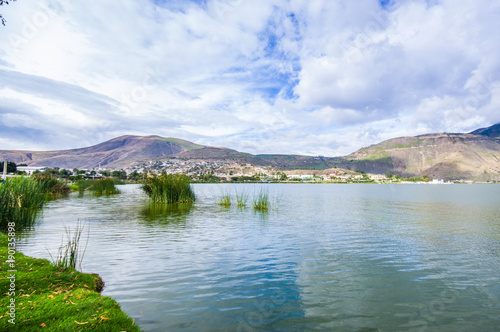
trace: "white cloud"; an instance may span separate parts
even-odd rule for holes
[[[467,131],[499,121],[500,45],[498,38],[500,5],[487,0],[397,1],[383,9],[377,0],[348,1],[344,0],[255,0],[163,1],[161,6],[148,1],[129,0],[88,2],[59,0],[27,0],[6,6],[7,27],[0,29],[0,123],[2,148],[67,148],[91,144],[123,134],[156,134],[179,137],[200,143],[225,146],[253,153],[296,153],[340,155],[394,136],[421,134],[427,131]],[[29,119],[43,119],[47,126]],[[33,135],[20,135],[29,130]]]

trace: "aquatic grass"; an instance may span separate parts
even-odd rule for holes
[[[114,180],[110,178],[107,178],[103,179],[93,180],[91,185],[88,189],[92,192],[92,194],[97,196],[118,194],[121,192],[116,188]]]
[[[93,183],[92,180],[79,180],[74,184],[77,186],[78,190],[81,195],[92,186]]]
[[[56,198],[65,196],[69,194],[71,190],[68,186],[66,182],[51,175],[47,174],[40,173],[32,175],[32,180],[37,181],[40,185],[42,191],[48,195],[48,198]]]
[[[246,207],[246,205],[248,201],[249,197],[248,194],[244,193],[240,193],[236,192],[235,197],[236,195],[237,207]]]
[[[217,203],[218,205],[223,207],[228,208],[231,206],[231,198],[230,194],[226,193],[220,198],[220,199],[218,203]]]
[[[46,199],[46,195],[40,183],[32,179],[25,177],[14,177],[6,180],[0,187],[0,230],[6,232],[10,226],[17,230],[21,230],[26,227],[32,227],[38,218]]]
[[[178,174],[163,174],[161,175],[151,175],[145,179],[142,189],[150,199],[151,202],[156,203],[187,203],[195,201],[195,194],[191,187],[189,176]]]
[[[54,265],[59,267],[66,268],[70,268],[77,269],[77,263],[78,265],[78,269],[81,270],[81,263],[87,247],[88,242],[88,238],[82,253],[80,249],[80,241],[82,233],[85,225],[78,222],[76,228],[74,232],[72,232],[71,228],[64,226],[67,239],[64,245],[64,235],[55,260],[49,251],[50,256]]]
[[[261,190],[257,196],[254,200],[253,205],[254,210],[257,211],[264,212],[268,211],[270,206],[269,199],[269,193],[266,191]]]

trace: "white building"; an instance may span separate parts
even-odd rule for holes
[[[48,169],[48,167],[41,167],[23,166],[18,166],[17,169],[17,171],[22,171],[26,172],[30,176],[36,171],[42,172]]]

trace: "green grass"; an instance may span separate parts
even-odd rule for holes
[[[189,176],[177,174],[165,174],[161,175],[153,175],[144,180],[144,183],[142,187],[143,191],[147,194],[151,202],[156,203],[189,203],[195,201],[195,195],[190,185],[190,181]]]
[[[269,200],[269,196],[268,192],[264,191],[260,191],[256,198],[254,199],[253,206],[254,210],[257,211],[265,212],[269,210],[270,205]]]
[[[227,194],[223,194],[223,195],[220,199],[218,203],[219,206],[225,207],[227,208],[231,206],[231,198],[230,194],[226,193]]]
[[[93,180],[91,185],[89,189],[92,193],[93,194],[97,196],[119,194],[120,192],[115,186],[113,179],[107,178],[103,179]]]
[[[37,181],[26,177],[7,178],[6,182],[0,185],[0,231],[6,231],[11,226],[16,230],[20,230],[24,228],[33,226],[40,214],[46,199],[46,195],[41,184]]]
[[[0,306],[3,310],[0,314],[0,331],[35,331],[39,330],[56,332],[57,331],[140,331],[139,327],[135,325],[133,319],[121,310],[119,304],[110,297],[105,297],[99,294],[104,284],[98,275],[81,273],[71,268],[63,268],[55,266],[45,259],[37,259],[25,256],[19,252],[15,252],[15,283],[16,287],[15,296],[11,297],[7,294],[10,284],[7,273],[1,273],[0,278],[0,287],[6,295],[0,298]],[[0,271],[7,271],[12,269],[8,262],[8,254],[7,247],[8,237],[0,233]],[[15,326],[9,323],[8,306],[12,297],[16,299]]]

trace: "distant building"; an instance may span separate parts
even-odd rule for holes
[[[43,167],[45,166],[40,167],[24,166],[17,166],[17,171],[23,171],[27,173],[27,174],[31,176],[33,173],[37,171],[42,172],[48,169],[48,167]]]

